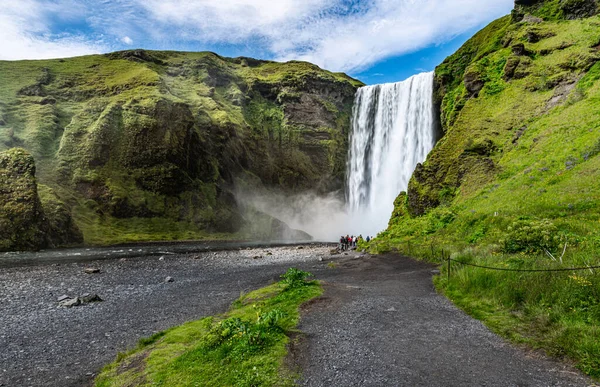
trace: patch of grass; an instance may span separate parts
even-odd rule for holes
[[[495,332],[516,342],[524,343],[535,348],[542,348],[551,356],[558,358],[568,358],[574,360],[578,368],[594,378],[600,378],[600,342],[598,338],[600,322],[600,273],[591,271],[539,273],[502,272],[455,265],[448,283],[444,268],[443,272],[435,281],[436,286],[455,303],[474,317],[480,319]],[[519,256],[502,256],[474,257],[467,254],[457,254],[454,256],[462,261],[470,261],[486,266],[523,269],[530,268],[552,268],[570,266],[585,266],[586,259],[570,257],[561,265],[541,257]]]
[[[323,293],[319,282],[304,280],[311,274],[295,269],[289,269],[282,281],[241,296],[225,314],[186,323],[141,340],[136,348],[117,357],[116,361],[106,366],[95,382],[96,387],[121,386],[226,386],[292,386],[296,376],[293,370],[287,369],[284,364],[290,334],[299,322],[299,306]]]

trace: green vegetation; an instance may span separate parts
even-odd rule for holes
[[[234,198],[234,182],[242,180],[244,185],[294,191],[316,188],[328,192],[341,188],[345,171],[347,132],[354,93],[361,83],[343,74],[328,72],[306,62],[280,63],[243,58],[224,58],[209,52],[175,52],[135,50],[57,60],[0,62],[0,151],[20,146],[32,154],[38,167],[38,181],[53,191],[53,195],[44,195],[40,199],[55,198],[71,213],[87,244],[102,244],[145,240],[193,238],[255,237],[244,230],[245,218]]]
[[[471,267],[465,267],[454,263],[449,283],[445,271],[435,279],[436,286],[458,306],[474,317],[481,320],[494,331],[518,343],[526,344],[531,347],[545,350],[547,354],[557,358],[567,358],[575,361],[578,368],[592,377],[600,378],[600,304],[600,276],[597,269],[593,270],[558,272],[516,272],[494,271]],[[501,255],[492,254],[485,256],[480,252],[464,251],[453,255],[458,260],[487,266],[521,270],[533,268],[539,269],[578,266],[584,267],[591,262],[597,262],[597,256],[585,256],[580,253],[575,257],[563,258],[563,264],[558,264],[551,260],[529,255]]]
[[[444,135],[423,165],[418,167],[409,184],[408,191],[397,198],[389,227],[366,247],[374,252],[396,251],[440,263],[441,249],[462,262],[515,270],[600,266],[600,86],[599,66],[600,20],[598,16],[569,20],[579,9],[562,7],[568,2],[540,1],[530,8],[517,7],[524,14],[499,19],[482,30],[436,69],[436,100],[440,107]],[[437,288],[472,315],[483,320],[491,329],[515,341],[546,350],[550,355],[572,359],[587,374],[600,378],[600,278],[598,269],[572,272],[534,273],[495,271],[453,264],[450,282],[446,280],[446,265],[436,280]]]
[[[115,362],[105,367],[96,380],[96,387],[118,386],[272,386],[293,385],[296,374],[284,364],[290,337],[299,321],[299,306],[322,294],[322,289],[318,282],[304,280],[311,274],[291,268],[282,276],[283,280],[277,283],[241,296],[226,314],[190,322],[141,340],[136,348],[124,354],[119,354]]]

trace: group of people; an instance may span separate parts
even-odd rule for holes
[[[345,235],[347,236],[341,236],[340,239],[340,244],[339,249],[342,251],[356,248],[358,242],[363,240],[367,240],[365,241],[368,242],[372,239],[369,235],[364,239],[362,235],[356,236],[351,235],[353,236]]]

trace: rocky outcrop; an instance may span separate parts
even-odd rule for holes
[[[515,0],[515,7],[512,13],[513,20],[517,21],[521,21],[528,15],[540,18],[544,20],[552,20],[561,19],[572,20],[585,18],[593,16],[600,12],[598,0]]]
[[[58,206],[54,203],[48,203],[47,207],[43,206],[38,193],[35,173],[36,169],[33,157],[23,149],[15,148],[0,154],[0,251],[23,250],[33,250],[60,245],[81,243],[81,235],[75,227],[66,208]],[[50,216],[45,215],[47,210]]]

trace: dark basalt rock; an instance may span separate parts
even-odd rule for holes
[[[548,0],[515,0],[515,7],[512,13],[512,18],[514,22],[518,22],[522,21],[526,14],[532,14],[534,15],[539,11],[543,10],[544,3],[550,3],[549,6],[556,8],[549,14],[553,17],[557,17],[569,20],[579,19],[591,17],[599,13],[600,9],[599,8],[598,0],[559,0],[558,5],[556,2]],[[548,17],[548,14],[541,13],[539,16]]]
[[[470,71],[465,74],[464,79],[464,83],[465,87],[469,93],[469,97],[477,97],[482,88],[484,87],[485,83],[480,74],[474,71]]]
[[[528,6],[534,5],[542,2],[546,0],[515,0],[515,5],[517,6],[521,5]]]
[[[513,55],[518,56],[527,56],[531,54],[525,47],[526,46],[522,43],[519,43],[515,44],[511,47]]]
[[[565,19],[570,20],[586,18],[591,17],[595,15],[599,12],[598,3],[596,0],[561,0],[561,4],[560,6],[563,13]]]

